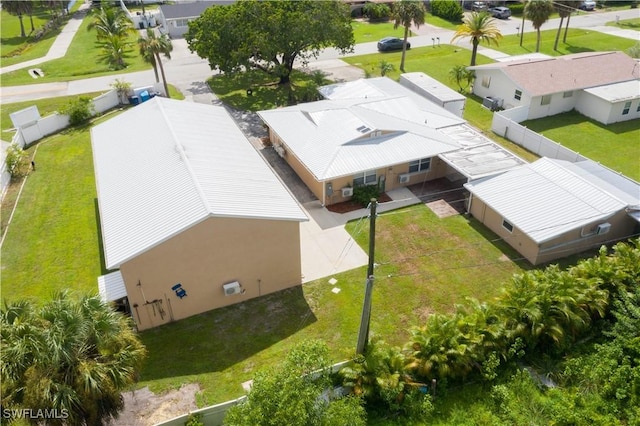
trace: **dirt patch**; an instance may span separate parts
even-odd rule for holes
[[[344,202],[338,203],[326,206],[327,210],[335,213],[339,213],[341,214],[365,208],[360,203],[353,201],[346,201]],[[379,203],[383,203],[388,202],[393,200],[385,193],[381,193],[377,199]]]
[[[460,214],[459,212],[444,200],[442,199],[435,201],[426,203],[426,206],[430,209],[440,218],[444,218]]]
[[[188,384],[183,386],[178,390],[170,391],[160,395],[153,394],[147,387],[131,392],[126,392],[122,394],[125,402],[125,407],[117,420],[111,422],[109,426],[150,426],[154,424],[168,420],[172,418],[186,414],[190,411],[197,409],[196,402],[196,394],[200,391],[199,384]]]

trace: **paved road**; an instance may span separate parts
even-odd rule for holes
[[[2,88],[0,92],[0,103],[4,104],[22,101],[108,90],[117,77],[132,83],[134,87],[148,85],[154,80],[153,70],[139,72],[129,73],[65,82],[37,84]],[[206,61],[189,52],[185,39],[175,39],[173,43],[172,59],[165,62],[165,69],[168,81],[180,89],[188,99],[208,103],[215,99],[204,82],[213,74]],[[631,30],[621,30],[604,24],[615,20],[617,15],[620,19],[638,18],[640,12],[638,8],[612,12],[584,12],[571,18],[571,28],[588,28],[631,39],[640,40],[640,32]],[[439,40],[442,44],[449,43],[453,35],[453,31],[435,27],[427,24],[413,30],[419,35],[411,38],[412,47],[431,46]],[[334,49],[325,49],[310,66],[321,69],[325,66],[335,66],[336,60],[346,56],[353,56],[376,52],[376,42],[357,44],[353,53],[344,56]],[[502,35],[516,35],[521,23],[521,19],[496,20]],[[494,58],[506,56],[504,54],[481,46],[477,53]],[[555,28],[559,25],[559,19],[553,19],[543,25],[543,30]],[[459,40],[456,44],[463,48],[472,48],[468,40]],[[58,43],[55,55],[59,55],[64,43]],[[525,22],[525,31],[532,31],[531,23]],[[63,33],[68,39],[68,32]]]

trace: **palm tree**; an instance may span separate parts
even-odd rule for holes
[[[464,93],[466,89],[471,83],[474,78],[474,74],[473,71],[469,71],[466,66],[462,65],[455,65],[449,72],[449,79],[457,84],[458,84],[460,92]],[[464,87],[463,88],[463,83],[466,83]]]
[[[459,38],[467,37],[471,38],[472,45],[471,66],[476,65],[476,60],[478,45],[483,41],[490,45],[494,42],[497,47],[498,41],[503,37],[495,24],[495,20],[487,13],[479,13],[473,12],[463,18],[463,24],[459,26],[451,41],[452,42]]]
[[[404,66],[406,51],[406,46],[410,27],[412,23],[418,28],[425,23],[425,15],[426,11],[423,2],[420,2],[412,0],[401,0],[394,4],[392,16],[394,20],[394,29],[396,29],[400,26],[404,26],[404,40],[401,59],[400,70],[404,72]]]
[[[146,33],[146,37],[140,37],[138,41],[140,52],[147,62],[154,64],[154,72],[157,65],[159,67],[162,77],[166,97],[169,97],[168,87],[164,70],[160,56],[162,53],[167,59],[171,58],[170,53],[173,48],[171,41],[168,36],[164,34],[157,36],[156,32],[152,29],[148,28]],[[151,62],[145,58],[154,57],[153,62]],[[157,70],[156,72],[156,82],[157,80]]]
[[[146,351],[132,330],[130,319],[115,311],[97,296],[87,296],[77,300],[71,298],[65,293],[60,293],[40,308],[28,301],[19,301],[8,304],[0,311],[0,337],[3,349],[0,354],[3,408],[30,407],[36,409],[54,409],[68,414],[68,418],[57,422],[49,419],[48,424],[81,424],[102,425],[111,418],[116,417],[123,406],[120,393],[134,383]]]
[[[549,18],[553,11],[553,4],[551,0],[531,0],[525,5],[524,12],[524,16],[531,21],[533,26],[536,30],[537,34],[536,52],[539,52],[540,42],[541,37],[540,28]]]
[[[113,7],[107,4],[103,4],[100,9],[95,9],[92,11],[93,21],[87,26],[87,30],[96,30],[98,40],[108,38],[112,36],[116,36],[121,38],[125,38],[134,30],[131,22],[124,11],[117,7]]]
[[[9,1],[2,1],[2,9],[11,15],[16,16],[19,18],[20,23],[21,37],[26,37],[23,21],[23,16],[26,12],[26,8],[28,7],[27,2],[18,0],[19,1],[13,0]]]
[[[520,35],[520,42],[519,44],[522,48],[524,31],[525,21],[525,15],[526,14],[522,13],[522,21],[520,27],[521,28]],[[523,8],[526,7],[527,1],[528,0],[521,0],[523,4]]]
[[[572,10],[571,5],[575,3],[571,0],[556,0],[555,5],[561,19],[559,25],[554,44],[554,50],[557,50],[559,39],[560,33],[562,29],[564,18],[568,18],[571,14]]]
[[[126,68],[125,58],[130,46],[130,44],[124,39],[116,35],[111,35],[104,37],[95,44],[102,49],[102,53],[99,57],[100,61],[106,63],[111,69],[118,70]]]

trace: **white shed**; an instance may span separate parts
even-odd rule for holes
[[[458,92],[441,83],[437,80],[421,72],[413,72],[411,73],[405,73],[400,76],[400,84],[421,95],[459,117],[463,117],[463,115],[466,97]]]

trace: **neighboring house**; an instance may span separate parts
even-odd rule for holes
[[[293,197],[250,143],[223,107],[206,105],[156,97],[92,128],[91,132],[104,258],[106,270],[118,270],[98,279],[100,292],[104,299],[128,306],[138,328],[145,329],[298,285],[301,281],[300,244],[300,222],[308,219]]]
[[[635,235],[638,231],[640,218],[640,184],[590,160],[573,163],[545,158],[532,163],[516,168],[501,174],[465,184],[465,188],[471,193],[468,210],[472,215],[503,239],[534,265],[548,262]]]
[[[473,93],[483,98],[488,97],[500,99],[505,109],[523,106],[529,107],[525,119],[534,119],[557,114],[575,109],[585,115],[606,124],[640,118],[640,63],[622,52],[587,52],[550,58],[530,58],[521,60],[517,59],[470,67],[476,74]]]
[[[159,18],[162,33],[168,34],[172,38],[181,38],[187,31],[189,22],[197,18],[208,8],[216,5],[218,6],[232,4],[235,0],[221,0],[217,1],[206,1],[178,2],[174,4],[164,4],[159,7],[160,11]]]
[[[320,93],[327,99],[258,113],[268,128],[270,140],[276,150],[288,163],[319,200],[328,205],[348,200],[352,195],[354,187],[361,185],[378,185],[383,191],[444,177],[454,180],[465,179],[470,180],[509,169],[524,162],[468,126],[464,120],[389,78],[382,77],[320,87]]]

